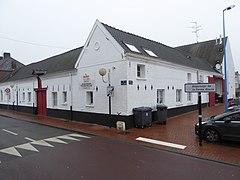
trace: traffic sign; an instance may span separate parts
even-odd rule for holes
[[[185,92],[194,92],[199,93],[199,92],[203,93],[212,92],[216,92],[216,87],[215,83],[186,83],[185,86]]]
[[[5,91],[6,93],[10,93],[10,88],[6,88]]]

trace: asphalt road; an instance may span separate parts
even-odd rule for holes
[[[122,141],[78,133],[27,122],[12,119],[0,116],[0,180],[10,180],[36,180],[40,179],[51,180],[59,179],[60,180],[65,179],[69,180],[74,179],[106,180],[131,179],[170,180],[177,180],[181,179],[188,180],[208,179],[229,180],[236,180],[240,179],[240,167],[214,162],[168,152],[146,147],[133,143],[129,143]]]

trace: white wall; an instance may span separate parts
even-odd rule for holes
[[[197,74],[202,75],[204,78],[204,83],[208,82],[208,76],[213,74],[208,72],[200,71],[197,73],[197,70],[189,68],[176,65],[174,66],[158,63],[151,63],[151,61],[145,62],[134,59],[129,59],[128,66],[128,79],[133,81],[133,85],[128,87],[128,99],[127,97],[128,105],[128,109],[127,114],[131,114],[133,108],[142,106],[146,106],[150,107],[155,108],[157,103],[157,89],[165,89],[165,103],[163,103],[169,107],[167,108],[173,108],[197,104],[197,98],[198,98],[196,93],[192,93],[192,102],[187,101],[187,93],[184,92],[184,84],[188,83],[187,78],[187,73],[191,73],[191,82],[196,84],[197,80]],[[141,64],[145,65],[146,69],[146,78],[143,79],[137,78],[137,64]],[[176,89],[182,89],[182,99],[181,103],[176,103]],[[208,93],[202,93],[202,103],[207,103],[209,99]],[[152,85],[153,89],[150,89]],[[139,85],[139,91],[138,87]]]

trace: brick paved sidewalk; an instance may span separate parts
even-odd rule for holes
[[[216,144],[212,144],[205,141],[203,141],[203,146],[198,146],[198,139],[195,135],[194,130],[194,125],[198,120],[198,111],[187,113],[180,116],[169,118],[166,125],[161,125],[154,123],[152,127],[147,128],[143,129],[134,128],[127,131],[125,135],[119,133],[116,129],[94,124],[83,123],[65,120],[56,118],[39,116],[8,110],[4,110],[0,109],[0,115],[3,115],[19,119],[48,125],[61,128],[82,132],[98,135],[106,137],[119,139],[128,141],[129,142],[139,143],[144,145],[166,150],[212,160],[236,165],[240,166],[240,143],[226,142]],[[137,137],[143,137],[163,141],[184,145],[187,147],[183,150],[169,147],[136,141]],[[216,114],[221,113],[225,110],[223,105],[216,105],[218,106],[203,109],[203,116],[205,117]]]

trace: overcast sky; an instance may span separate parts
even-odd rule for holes
[[[10,52],[12,57],[25,64],[29,64],[84,45],[87,38],[96,19],[111,26],[173,47],[197,42],[196,38],[190,27],[194,25],[190,22],[196,22],[201,26],[202,30],[198,31],[199,42],[214,39],[223,33],[223,9],[231,5],[236,5],[236,7],[229,11],[225,11],[226,33],[229,37],[236,70],[240,71],[240,20],[240,4],[239,0],[83,0],[0,0],[0,55],[4,52]]]

